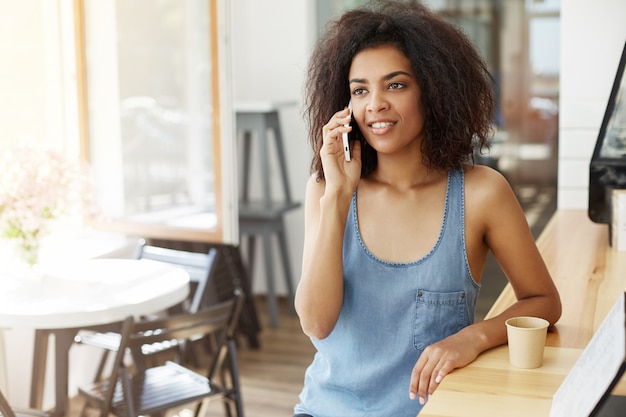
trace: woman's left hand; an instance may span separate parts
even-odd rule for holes
[[[465,332],[461,331],[425,348],[412,371],[409,390],[409,395],[411,399],[417,398],[422,406],[428,398],[432,394],[442,381],[445,376],[457,368],[463,367],[474,361],[480,352],[474,348],[474,344],[466,336]]]

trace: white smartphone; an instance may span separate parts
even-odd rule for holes
[[[342,138],[344,151],[345,160],[350,162],[351,158],[350,151],[349,139],[349,135],[347,132],[342,134]],[[348,104],[348,106],[350,113],[350,117],[352,117],[352,114],[351,99]],[[349,124],[346,124],[345,127],[349,127]]]

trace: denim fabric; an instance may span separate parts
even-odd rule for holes
[[[294,411],[319,417],[379,416],[415,417],[422,408],[418,401],[409,399],[408,391],[411,371],[424,347],[455,333],[473,322],[475,305],[480,287],[471,276],[465,248],[464,209],[464,174],[457,170],[448,175],[444,213],[438,240],[429,253],[420,259],[407,263],[392,263],[376,258],[363,243],[358,226],[357,200],[358,190],[353,196],[345,230],[343,249],[344,275],[344,299],[340,316],[331,334],[323,340],[312,340],[317,350],[314,360],[306,371],[304,387]]]

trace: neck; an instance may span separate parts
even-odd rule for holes
[[[389,158],[379,155],[378,164],[376,169],[370,177],[374,181],[400,190],[423,186],[439,179],[446,173],[443,171],[426,167],[415,155],[407,155],[407,157],[399,157]]]

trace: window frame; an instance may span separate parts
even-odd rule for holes
[[[238,243],[238,227],[237,204],[234,174],[230,166],[234,165],[235,157],[232,141],[223,141],[222,138],[227,137],[232,133],[234,125],[230,89],[221,87],[230,85],[229,57],[225,35],[228,31],[229,13],[226,0],[215,1],[207,0],[209,15],[209,42],[209,59],[212,65],[210,80],[212,116],[211,125],[212,142],[216,224],[214,228],[198,228],[168,225],[164,223],[143,222],[121,219],[92,220],[89,225],[96,229],[148,238],[219,243]],[[91,140],[90,136],[88,75],[86,58],[85,13],[85,0],[73,0],[74,8],[76,63],[76,77],[78,101],[78,127],[80,155],[86,161],[90,160]]]

